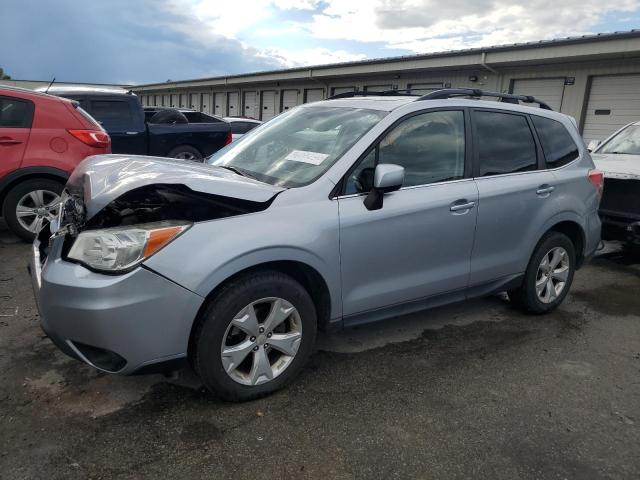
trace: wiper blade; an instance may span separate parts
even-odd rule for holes
[[[225,165],[216,165],[220,168],[222,168],[233,172],[241,176],[254,179],[254,177],[250,175],[245,171],[237,168],[238,167],[234,167]]]

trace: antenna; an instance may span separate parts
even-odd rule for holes
[[[44,93],[46,94],[55,81],[56,79],[56,77],[53,77],[52,81],[49,84],[46,89]]]

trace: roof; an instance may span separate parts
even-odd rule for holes
[[[411,61],[453,57],[481,53],[503,52],[534,49],[552,46],[561,46],[607,40],[619,40],[631,38],[640,38],[640,28],[627,31],[587,35],[554,39],[492,46],[423,54],[378,58],[356,61],[335,63],[255,72],[239,74],[208,77],[175,81],[162,82],[136,85],[131,88],[166,86],[168,88],[174,85],[196,82],[205,82],[246,77],[255,77],[267,74],[278,74],[298,72],[310,72],[314,70],[335,68],[400,62],[409,60]]]
[[[129,90],[124,89],[120,87],[76,85],[53,85],[49,87],[39,87],[34,91],[43,92],[47,91],[47,93],[55,95],[68,94],[93,94],[97,93],[104,94],[128,94]]]

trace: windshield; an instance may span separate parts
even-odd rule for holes
[[[640,155],[640,125],[630,125],[605,144],[595,153],[610,154],[623,154]]]
[[[366,109],[317,106],[319,107],[301,107],[282,114],[246,135],[239,141],[232,143],[207,159],[208,164],[232,169],[239,173],[273,185],[288,187],[298,187],[311,183],[318,178],[359,139],[385,116],[387,112]]]

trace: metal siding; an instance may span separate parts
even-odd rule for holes
[[[267,121],[274,117],[277,113],[276,108],[276,91],[263,91],[262,96],[261,121]]]
[[[640,74],[635,75],[597,76],[592,78],[591,85],[584,122],[583,137],[587,143],[592,140],[603,140],[615,131],[628,123],[640,120]],[[608,115],[596,115],[595,110],[610,111]]]
[[[549,78],[547,79],[522,79],[514,80],[512,93],[516,94],[533,96],[547,103],[554,111],[561,111],[565,85],[564,86],[565,78]]]
[[[393,89],[393,86],[390,84],[386,84],[384,85],[366,85],[364,88],[365,91],[375,91],[373,92],[380,91],[388,91]]]
[[[435,90],[442,89],[444,84],[443,82],[432,82],[428,83],[413,83],[407,85],[407,89],[410,89],[412,94],[426,94],[430,92]]]

